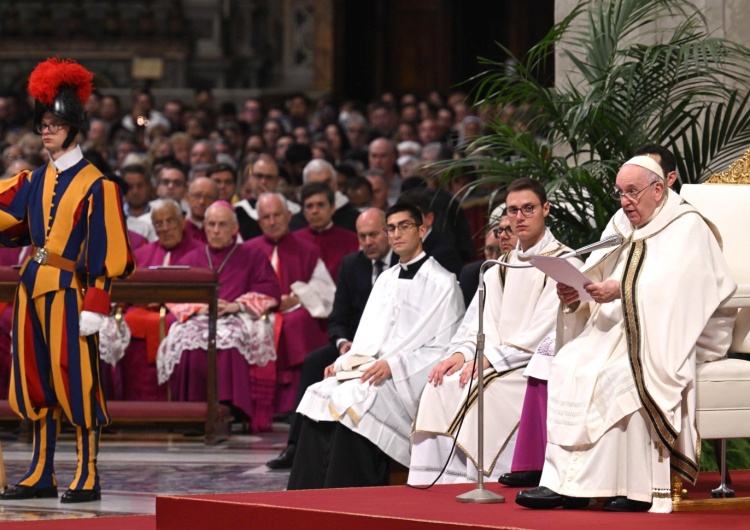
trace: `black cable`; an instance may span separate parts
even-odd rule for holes
[[[458,427],[454,436],[453,437],[453,443],[447,459],[442,469],[432,483],[426,486],[422,485],[412,485],[407,483],[407,486],[414,489],[427,490],[433,487],[445,472],[450,461],[455,451],[458,438],[467,412],[469,408],[469,395],[470,397],[473,381],[473,373],[477,366],[478,356],[478,347],[475,351],[473,362],[472,375],[469,380],[469,384],[467,394],[467,398],[464,404],[463,409],[460,413],[460,419]],[[485,289],[481,289],[486,299],[486,285],[483,280],[483,285]],[[485,471],[477,469],[478,473],[482,473]],[[483,314],[478,317],[483,319]],[[476,377],[480,377],[479,373]]]

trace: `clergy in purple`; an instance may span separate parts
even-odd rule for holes
[[[209,242],[184,257],[179,263],[193,267],[210,269],[217,272],[220,285],[218,296],[217,365],[218,400],[228,402],[249,418],[250,429],[255,432],[270,430],[273,414],[274,378],[267,376],[269,362],[272,368],[276,357],[271,322],[264,316],[267,310],[277,305],[280,295],[278,283],[266,256],[255,249],[244,246],[237,241],[238,225],[234,211],[229,203],[218,200],[206,210],[204,227]],[[160,382],[168,380],[173,399],[185,401],[205,401],[207,390],[207,368],[206,357],[208,326],[207,307],[201,303],[186,310],[183,303],[182,311],[174,311],[180,322],[172,326],[167,337],[160,346],[157,358]]]
[[[171,313],[160,317],[161,307],[156,304],[152,307],[134,307],[129,309],[125,315],[125,320],[130,330],[131,340],[122,359],[117,363],[121,388],[121,399],[132,401],[167,401],[167,385],[159,385],[157,380],[156,353],[161,340],[175,320]],[[158,239],[137,249],[134,253],[134,258],[138,267],[167,266],[177,263],[189,252],[202,246],[199,242],[187,236],[184,231],[185,220],[179,203],[169,198],[154,203],[151,213],[151,219]]]
[[[284,196],[276,193],[263,193],[257,203],[259,225],[264,234],[244,243],[247,247],[259,251],[268,258],[277,276],[281,291],[281,303],[275,316],[275,335],[277,339],[277,382],[275,410],[279,412],[291,412],[294,408],[303,360],[308,353],[327,343],[326,319],[332,308],[335,285],[320,256],[318,249],[288,231],[291,217]]]
[[[301,192],[301,201],[303,205],[303,213],[308,225],[300,230],[295,231],[295,236],[316,246],[326,267],[334,282],[336,282],[340,265],[344,255],[359,251],[359,241],[356,233],[333,224],[332,217],[336,210],[335,205],[334,193],[328,185],[317,182],[304,185]]]

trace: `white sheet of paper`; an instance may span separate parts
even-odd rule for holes
[[[590,279],[585,276],[567,260],[552,256],[532,256],[530,260],[534,266],[558,282],[574,288],[579,292],[579,299],[583,302],[589,302],[594,300],[585,290],[584,287],[589,284],[594,283]]]

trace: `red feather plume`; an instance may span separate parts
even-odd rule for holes
[[[51,58],[38,64],[29,77],[28,91],[31,96],[47,106],[51,106],[60,88],[66,86],[74,90],[81,103],[85,105],[93,89],[93,74],[78,63],[70,59],[62,60],[58,58]]]

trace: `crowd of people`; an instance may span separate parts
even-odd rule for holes
[[[612,197],[622,205],[601,237],[618,234],[618,242],[580,262],[546,224],[551,203],[541,182],[519,177],[503,190],[504,204],[488,215],[483,256],[512,265],[491,267],[484,276],[486,299],[480,315],[479,265],[467,219],[452,197],[459,189],[443,186],[430,163],[459,155],[482,129],[483,117],[472,115],[463,95],[395,98],[389,93],[367,106],[291,96],[282,111],[249,98],[238,113],[231,105],[216,106],[209,92],[201,92],[191,104],[170,99],[157,109],[148,91],[136,90],[128,113],[121,113],[117,98],[103,93],[81,98],[72,116],[67,85],[55,86],[50,100],[30,90],[37,102],[29,133],[23,133],[23,112],[4,110],[6,182],[0,181],[0,244],[28,247],[3,253],[5,265],[21,264],[27,286],[15,303],[14,318],[0,321],[7,343],[0,352],[11,400],[20,415],[35,421],[35,458],[27,475],[0,499],[57,496],[52,460],[62,410],[79,430],[79,472],[65,497],[69,503],[98,500],[100,489],[94,461],[99,429],[108,423],[104,399],[205,401],[208,307],[198,303],[124,308],[123,323],[114,326],[107,294],[113,276],[126,277],[135,267],[189,267],[215,270],[219,280],[217,347],[218,396],[251,431],[269,431],[275,418],[290,416],[288,446],[267,466],[291,469],[288,489],[385,485],[392,461],[408,466],[410,484],[474,481],[480,473],[509,486],[528,487],[515,500],[528,508],[583,508],[602,498],[607,511],[670,511],[670,468],[693,481],[697,473],[694,389],[696,364],[725,356],[734,314],[720,307],[735,288],[712,226],[670,189],[676,178],[674,157],[660,146],[644,145],[619,170]],[[61,355],[41,323],[80,313],[67,334],[80,335],[79,349],[100,349],[101,364],[59,368]],[[588,277],[585,288],[566,286],[528,263],[535,256],[559,257]],[[483,340],[487,444],[478,459],[475,352]],[[94,187],[81,202],[56,198],[66,174]],[[89,398],[61,383],[60,372],[81,371]],[[23,232],[27,197],[41,202],[29,235]],[[26,372],[50,370],[37,350],[45,345],[53,378],[43,384]],[[54,246],[54,227],[70,228],[75,244]],[[95,418],[79,417],[82,405],[73,398],[98,411]],[[111,180],[120,184],[123,200],[112,199]],[[80,228],[82,203],[91,211]],[[83,357],[64,339],[62,348]],[[83,270],[87,284],[75,284]],[[477,337],[480,318],[485,336]]]

